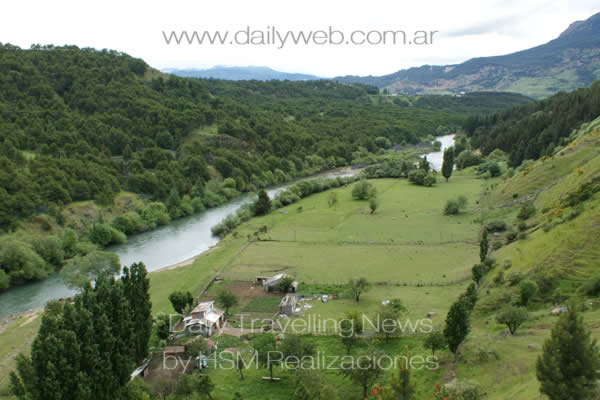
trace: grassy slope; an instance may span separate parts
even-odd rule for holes
[[[501,265],[506,258],[512,260],[512,267],[504,271],[505,275],[517,270],[532,278],[536,272],[551,273],[558,293],[573,295],[587,278],[599,272],[600,248],[597,244],[600,239],[600,195],[596,195],[585,203],[584,211],[572,221],[562,217],[573,210],[560,208],[559,202],[566,194],[600,173],[599,136],[600,118],[574,133],[572,144],[552,158],[537,162],[528,174],[521,173],[499,185],[486,197],[486,205],[494,209],[486,211],[486,221],[501,219],[516,224],[516,215],[520,206],[517,200],[511,207],[495,208],[513,202],[512,193],[518,193],[520,198],[531,197],[538,211],[528,222],[528,237],[512,243],[493,253]],[[535,376],[535,362],[550,331],[557,318],[550,313],[553,304],[536,299],[529,307],[530,318],[514,337],[506,336],[506,328],[495,323],[495,313],[500,308],[517,297],[518,290],[505,284],[493,283],[494,276],[504,267],[498,266],[484,280],[478,305],[474,313],[473,330],[463,348],[463,361],[459,364],[456,373],[459,378],[473,379],[483,386],[490,400],[503,399],[533,400],[539,398],[539,386]],[[591,298],[586,300],[586,304],[592,304],[592,309],[584,314],[584,318],[594,337],[600,339],[600,311]],[[489,361],[481,361],[479,355],[482,349],[499,354],[499,360],[491,355]],[[548,232],[537,228],[549,222],[556,225]]]

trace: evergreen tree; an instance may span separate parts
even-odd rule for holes
[[[258,194],[258,198],[253,205],[253,210],[255,215],[265,215],[269,213],[271,209],[272,205],[268,195],[265,190],[261,190]]]
[[[151,335],[152,327],[152,315],[151,311],[152,305],[150,299],[149,289],[150,285],[145,265],[141,262],[132,264],[130,269],[124,268],[122,280],[124,287],[124,293],[131,307],[132,318],[135,335],[135,357],[138,364],[142,363],[144,359],[148,356],[148,343]]]
[[[452,147],[448,147],[450,148],[445,149],[443,155],[443,161],[441,170],[442,174],[446,180],[447,183],[452,174],[454,165],[454,151]]]
[[[489,248],[488,236],[487,229],[484,229],[482,235],[480,242],[480,261],[483,263],[487,257],[488,252]]]
[[[411,378],[409,362],[411,357],[407,348],[404,354],[404,358],[399,360],[398,365],[398,375],[393,374],[392,377],[390,388],[383,391],[383,400],[416,400],[416,383]]]
[[[459,347],[464,341],[470,330],[470,311],[465,298],[459,298],[451,307],[447,315],[445,323],[444,334],[450,350],[454,355],[454,361],[457,362],[457,358]]]
[[[583,318],[579,315],[574,304],[568,306],[567,312],[562,314],[552,330],[550,338],[544,343],[542,355],[538,357],[536,368],[537,378],[540,383],[540,392],[546,395],[552,400],[564,400],[568,399],[579,400],[596,399],[597,382],[600,378],[600,358],[598,346],[596,340],[592,340],[590,333],[584,326]]]
[[[419,165],[419,169],[425,171],[425,172],[429,172],[430,168],[430,165],[428,161],[426,156],[425,156],[420,160]]]

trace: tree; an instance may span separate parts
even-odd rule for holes
[[[378,329],[376,335],[384,339],[387,344],[390,338],[396,336],[401,333],[401,329],[398,325],[398,320],[400,316],[400,312],[396,309],[387,305],[380,305],[379,310],[376,315],[376,320],[378,323]]]
[[[582,318],[577,311],[575,304],[570,304],[566,312],[561,314],[557,322],[552,329],[550,338],[544,343],[542,355],[538,357],[536,367],[537,378],[540,383],[540,392],[546,395],[552,400],[574,399],[589,400],[596,398],[597,382],[600,377],[600,357],[597,342],[591,338],[590,332],[586,329]]]
[[[292,286],[295,281],[294,277],[285,276],[278,282],[277,287],[281,292],[286,293]]]
[[[95,250],[84,256],[77,256],[68,261],[66,266],[61,270],[60,275],[67,286],[74,288],[82,289],[88,285],[90,281],[96,281],[101,275],[110,276],[117,274],[120,269],[120,265],[119,256],[115,253]]]
[[[416,400],[416,383],[411,378],[409,362],[411,358],[410,353],[405,348],[404,357],[398,360],[398,374],[396,375],[392,373],[390,388],[383,391],[383,400]]]
[[[499,312],[496,317],[496,321],[501,324],[505,324],[508,328],[511,334],[514,335],[519,326],[523,324],[528,318],[528,314],[525,308],[523,307],[508,306]]]
[[[359,302],[361,294],[369,290],[370,286],[372,285],[368,282],[366,278],[360,277],[362,278],[354,278],[350,279],[349,283],[350,291],[356,302]]]
[[[470,312],[464,298],[456,301],[451,307],[447,315],[445,323],[446,323],[443,333],[450,350],[454,355],[454,361],[457,362],[458,351],[460,346],[467,336],[470,330]]]
[[[151,311],[152,305],[149,292],[150,284],[145,265],[141,262],[132,264],[130,268],[124,267],[122,279],[124,294],[131,306],[131,312],[134,332],[136,332],[135,341],[135,348],[136,360],[138,364],[142,363],[148,355],[148,345],[152,330],[152,315]]]
[[[338,398],[337,393],[337,388],[329,383],[326,377],[319,369],[307,368],[298,368],[294,374],[294,379],[295,389],[293,395],[293,400],[334,400]]]
[[[341,340],[348,354],[350,354],[351,349],[358,337],[363,331],[363,324],[362,317],[360,313],[356,311],[352,312],[346,312],[343,319],[340,322],[340,332]]]
[[[258,198],[253,205],[254,215],[265,215],[269,213],[271,209],[272,205],[268,195],[265,190],[261,190],[258,194]]]
[[[446,180],[447,183],[452,174],[454,165],[454,151],[452,147],[448,147],[450,148],[445,149],[443,155],[443,161],[441,170],[442,174]]]
[[[428,173],[430,169],[430,165],[427,159],[427,156],[423,156],[419,163],[419,169],[425,172],[426,173]]]
[[[375,193],[375,189],[366,179],[362,179],[355,183],[352,189],[352,198],[356,200],[366,200],[372,197]]]
[[[372,196],[369,200],[369,207],[371,211],[371,215],[372,213],[373,215],[378,207],[378,200],[376,196]]]
[[[271,381],[273,380],[273,368],[275,364],[279,364],[277,360],[270,359],[270,353],[276,352],[276,339],[274,335],[269,333],[265,333],[260,335],[253,339],[252,344],[257,356],[257,360],[260,366],[268,369],[270,373]]]
[[[337,192],[333,191],[331,191],[328,196],[328,205],[330,208],[336,206],[338,201],[338,197]]]
[[[380,353],[373,349],[367,349],[360,354],[357,358],[342,363],[340,367],[342,374],[362,387],[362,398],[366,399],[368,395],[368,390],[384,372],[380,364],[381,353]]]
[[[194,299],[190,292],[174,291],[169,296],[169,300],[173,306],[174,310],[180,314],[184,313],[185,309],[188,305],[192,306]]]
[[[170,325],[170,318],[167,314],[159,313],[156,317],[154,324],[154,328],[156,332],[157,337],[161,340],[165,340],[169,337],[171,328]]]
[[[472,278],[475,283],[479,284],[480,282],[483,278],[485,274],[485,265],[481,264],[477,264],[472,267]]]
[[[435,352],[442,349],[446,346],[446,342],[444,334],[440,330],[436,330],[429,333],[424,342],[424,348],[431,349],[433,357],[435,356]]]
[[[204,398],[212,399],[211,393],[214,389],[215,385],[211,381],[210,376],[203,376],[182,374],[179,378],[175,387],[175,394],[178,396],[191,396],[195,394],[199,394]]]
[[[519,284],[521,302],[523,306],[527,306],[530,299],[537,293],[538,289],[538,285],[534,281],[528,280],[524,280]]]
[[[480,242],[480,260],[482,263],[486,260],[489,248],[488,236],[487,229],[484,229],[482,235]]]
[[[225,308],[225,314],[229,316],[229,310],[233,307],[238,304],[238,299],[236,295],[229,290],[223,289],[216,295],[216,302],[220,305]]]
[[[301,361],[303,357],[309,357],[315,354],[316,347],[314,343],[307,340],[301,336],[297,335],[289,334],[283,340],[279,349],[285,358],[292,357]]]

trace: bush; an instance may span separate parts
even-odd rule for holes
[[[110,227],[107,225],[99,223],[95,223],[92,227],[89,232],[89,238],[91,242],[100,246],[104,247],[111,243],[112,239],[112,233]]]
[[[526,222],[525,221],[521,221],[520,223],[519,221],[518,228],[520,232],[524,231],[528,229],[528,226]]]
[[[418,185],[430,187],[436,182],[435,174],[429,173],[422,169],[420,169],[411,171],[408,175],[408,178],[411,183]]]
[[[366,200],[370,198],[374,193],[375,189],[366,179],[361,179],[359,182],[355,183],[352,189],[352,198],[356,200]]]
[[[499,220],[496,221],[493,221],[488,223],[486,226],[487,231],[491,233],[499,232],[503,232],[507,230],[507,226],[506,222]]]
[[[521,305],[526,306],[531,298],[537,293],[538,289],[538,285],[534,281],[528,280],[524,280],[519,284],[520,291]]]
[[[512,231],[508,232],[507,232],[505,236],[507,243],[509,243],[517,239],[517,233]]]
[[[494,283],[498,285],[500,285],[504,283],[504,271],[501,271],[497,273],[493,280]]]
[[[448,200],[445,206],[443,211],[444,215],[457,215],[466,208],[467,202],[467,198],[462,195],[455,199]]]
[[[600,294],[600,275],[596,275],[583,285],[582,289],[584,293],[590,296],[596,296]]]
[[[494,241],[492,245],[492,249],[496,251],[503,247],[503,243],[500,241]]]
[[[517,217],[518,218],[524,221],[532,217],[536,213],[536,209],[533,203],[534,202],[529,201],[524,203],[521,207]]]
[[[484,163],[479,165],[477,169],[477,174],[482,175],[488,173],[492,177],[497,177],[501,175],[502,174],[502,170],[500,166],[497,162],[492,161],[488,161]]]
[[[112,221],[111,225],[116,229],[128,235],[143,231],[144,229],[144,222],[142,218],[138,213],[134,211],[130,211],[123,215],[118,216]]]
[[[47,262],[52,265],[57,266],[61,266],[64,260],[64,256],[65,254],[62,242],[60,238],[54,235],[50,235],[48,236],[41,236],[33,238],[32,243],[34,250]]]
[[[481,158],[471,151],[467,150],[461,152],[456,159],[456,164],[457,168],[462,169],[467,168],[471,166],[479,165],[481,162]]]
[[[512,272],[512,273],[508,275],[507,279],[510,285],[510,286],[514,286],[520,283],[524,278],[523,274],[521,272],[515,271],[517,272]]]

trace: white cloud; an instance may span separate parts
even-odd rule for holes
[[[95,3],[69,0],[41,1],[24,1],[3,4],[3,21],[0,27],[0,40],[28,48],[31,43],[75,44],[82,47],[111,48],[142,58],[155,68],[182,67],[209,67],[215,65],[264,65],[284,71],[312,73],[324,76],[349,74],[376,75],[394,72],[399,69],[426,64],[456,63],[477,56],[505,54],[544,43],[556,37],[573,21],[585,19],[600,9],[596,1],[498,0],[481,1],[465,0],[410,3],[378,0],[365,1],[345,0],[286,2],[271,0],[227,0],[213,1],[183,0],[167,2],[154,0],[144,1],[109,0]],[[305,30],[326,29],[330,26],[346,31],[400,29],[410,32],[421,29],[440,31],[432,46],[297,46],[281,49],[265,46],[211,46],[165,45],[161,31],[166,30],[236,30],[249,26],[256,30],[275,25],[280,30]]]

